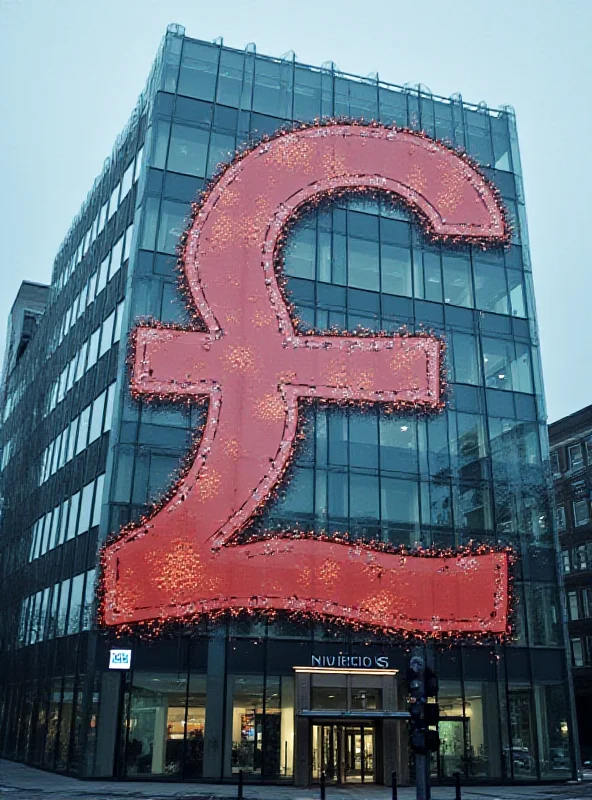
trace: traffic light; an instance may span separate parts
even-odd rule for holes
[[[439,736],[437,730],[430,730],[430,726],[437,726],[439,719],[439,707],[437,702],[428,702],[428,698],[437,697],[438,691],[438,680],[433,670],[426,666],[420,657],[415,656],[411,660],[409,668],[406,675],[408,688],[410,721],[410,740],[412,749],[415,753],[423,755],[439,749]]]

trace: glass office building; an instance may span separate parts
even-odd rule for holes
[[[187,38],[181,26],[169,26],[143,94],[55,259],[49,301],[33,337],[3,386],[0,653],[0,753],[5,757],[78,776],[233,781],[241,769],[247,780],[309,784],[325,773],[329,781],[386,783],[395,768],[403,781],[413,778],[405,717],[407,648],[394,639],[312,621],[259,617],[206,620],[148,640],[131,635],[115,644],[132,650],[131,670],[108,670],[111,637],[96,626],[97,552],[109,533],[138,518],[169,488],[203,418],[204,406],[138,402],[129,396],[128,333],[140,317],[178,324],[192,321],[177,286],[176,249],[194,200],[210,176],[238,149],[295,122],[343,116],[418,130],[468,152],[498,189],[514,230],[507,248],[448,247],[428,241],[413,214],[389,202],[352,195],[310,210],[291,230],[285,251],[287,290],[305,330],[432,330],[447,341],[445,411],[433,416],[386,414],[383,409],[311,407],[286,487],[256,524],[319,530],[412,545],[512,544],[519,556],[514,578],[515,638],[507,645],[430,647],[440,682],[440,751],[431,759],[434,779],[446,780],[458,771],[473,782],[565,780],[574,774],[569,693],[550,494],[547,429],[518,143],[513,112],[433,96],[424,89],[342,74],[331,62],[319,68],[298,64],[291,53],[279,59]]]

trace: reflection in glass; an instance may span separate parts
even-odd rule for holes
[[[506,771],[508,775],[513,774],[515,779],[536,778],[536,755],[534,747],[533,729],[532,700],[531,688],[526,686],[511,685],[507,688],[509,693],[508,712],[510,727],[511,746],[506,749],[504,753],[506,764]]]
[[[203,734],[205,722],[205,676],[194,676],[190,687],[189,702],[186,718],[187,696],[187,678],[177,673],[152,673],[135,671],[131,692],[126,757],[126,771],[128,775],[148,774],[163,775],[177,775],[181,774],[185,732],[187,730],[188,758],[188,767],[196,776],[201,773],[203,762]]]

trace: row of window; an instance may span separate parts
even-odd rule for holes
[[[99,266],[88,279],[67,310],[62,314],[62,322],[52,338],[51,351],[57,349],[71,328],[98,297],[129,257],[131,249],[133,230],[133,222],[127,229],[125,235],[120,237],[107,254]]]
[[[537,424],[509,419],[490,417],[488,422],[483,415],[449,410],[444,414],[428,418],[427,423],[412,416],[395,415],[373,408],[361,412],[355,409],[328,409],[321,407],[306,411],[306,441],[298,446],[296,464],[301,465],[314,463],[318,466],[341,467],[396,473],[427,474],[442,477],[446,474],[465,474],[465,468],[492,457],[494,475],[501,478],[507,471],[513,482],[519,478],[514,469],[520,470],[523,482],[528,482],[528,468],[538,469],[537,481],[541,476],[539,430]],[[472,469],[471,477],[484,477],[490,473]]]
[[[47,416],[65,397],[72,388],[82,377],[108,350],[120,340],[122,327],[124,308],[124,301],[121,301],[108,317],[91,333],[51,385],[47,399],[45,414]]]
[[[560,477],[565,472],[578,470],[582,468],[586,465],[592,465],[592,436],[582,441],[566,446],[568,447],[553,450],[550,455],[551,470],[554,478]]]
[[[329,471],[321,469],[299,468],[290,484],[289,492],[271,508],[264,524],[275,523],[283,527],[298,522],[306,527],[312,521],[319,527],[333,532],[347,530],[358,535],[378,538],[396,544],[414,545],[422,539],[421,527],[479,531],[480,535],[494,530],[494,509],[489,486],[444,481],[435,483],[348,472]],[[538,541],[548,535],[545,509],[539,500],[529,492],[514,496],[506,533],[515,536],[518,531]],[[503,514],[507,509],[500,504],[498,526],[501,533],[505,529]]]
[[[169,171],[203,178],[213,176],[221,163],[226,163],[234,157],[236,146],[236,137],[227,134],[206,130],[161,119],[156,122],[155,138],[151,163],[152,167],[162,169],[166,167]]]
[[[567,592],[567,604],[569,619],[571,621],[576,621],[582,619],[587,619],[592,617],[592,588],[584,588]]]
[[[78,633],[82,630],[90,629],[92,621],[92,612],[95,582],[95,568],[57,583],[23,599],[22,604],[19,631],[19,646],[25,646],[42,641]]]
[[[116,383],[114,382],[91,403],[86,406],[48,445],[43,452],[42,457],[39,484],[40,486],[72,459],[103,434],[111,429],[114,404]]]
[[[573,571],[586,571],[592,568],[592,542],[587,542],[574,547],[562,550],[561,555],[562,568],[564,573],[567,574]]]
[[[38,519],[33,526],[29,558],[30,562],[68,541],[98,525],[100,521],[104,482],[104,472],[94,480],[86,484],[83,488]]]
[[[177,80],[176,69],[168,69],[165,84],[167,91],[209,102],[215,101],[221,104],[290,119],[311,120],[325,116],[360,117],[424,130],[430,135],[453,141],[458,145],[464,146],[484,164],[493,164],[500,169],[511,170],[512,163],[507,114],[490,115],[486,109],[473,110],[459,103],[435,101],[428,95],[419,96],[418,92],[401,91],[370,80],[353,80],[330,71],[313,69],[288,62],[276,62],[254,58],[254,76],[250,71],[252,66],[242,53],[235,53],[200,43],[184,41],[182,61]],[[250,90],[244,91],[247,82]]]
[[[589,499],[581,499],[572,502],[573,523],[575,528],[589,524],[590,519],[590,503]],[[567,523],[565,506],[558,506],[556,510],[557,518],[557,526],[559,531],[565,531],[567,527]]]
[[[468,253],[443,254],[411,249],[411,226],[406,223],[370,214],[334,209],[332,228],[322,229],[319,221],[319,229],[299,226],[291,235],[285,253],[284,269],[287,275],[319,282],[346,286],[405,297],[410,297],[523,318],[527,316],[522,270],[505,266],[475,252],[472,259]]]
[[[63,316],[60,327],[56,328],[50,340],[50,353],[56,350],[70,329],[99,296],[106,286],[129,258],[133,234],[133,222],[107,253],[98,269],[94,271]],[[73,360],[68,364],[53,384],[45,411],[45,416],[49,413],[84,372],[84,366],[79,358],[80,352],[72,359],[78,361],[75,370],[76,378],[72,372]],[[7,420],[23,395],[27,384],[23,382],[8,394],[4,408],[3,421]],[[119,341],[123,310],[123,302],[118,306],[115,327],[118,332],[115,341]],[[102,339],[100,356],[110,348],[106,334]],[[95,363],[89,358],[86,370]],[[109,327],[111,316],[103,323]],[[5,463],[0,464],[0,471],[4,469]]]
[[[77,248],[56,281],[55,288],[58,292],[62,290],[82,259],[104,228],[106,224],[113,216],[131,189],[133,184],[138,180],[142,164],[143,154],[143,146],[128,165],[121,180],[113,189],[109,197],[97,212],[86,232],[82,234]]]
[[[454,331],[446,337],[448,343],[447,354],[454,370],[451,376],[453,382],[480,385],[499,390],[520,392],[530,394],[534,392],[533,370],[539,366],[537,352],[524,342],[483,336],[479,338],[472,334]],[[389,328],[399,329],[399,324],[384,320],[377,320],[375,315],[362,313],[358,311],[352,312],[327,310],[298,304],[297,314],[301,329],[305,330],[314,329],[321,331],[329,329],[354,331],[358,328],[370,329]]]

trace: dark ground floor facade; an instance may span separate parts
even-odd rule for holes
[[[45,643],[1,656],[0,756],[82,777],[220,782],[237,780],[241,770],[246,781],[308,785],[319,781],[322,773],[334,784],[387,784],[394,770],[403,784],[413,779],[413,760],[408,747],[405,672],[410,653],[404,647],[325,628],[268,622],[243,626],[231,622],[204,630],[204,634],[146,641],[111,642],[92,633]],[[575,773],[564,653],[561,649],[465,646],[446,648],[431,654],[440,680],[440,751],[432,757],[431,769],[434,781],[448,782],[457,771],[471,782],[531,782],[569,779]],[[110,647],[130,647],[133,661],[129,670],[108,669]]]

